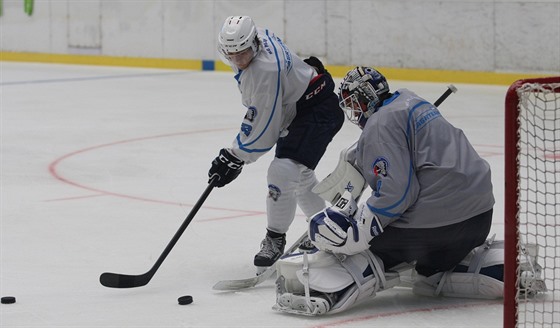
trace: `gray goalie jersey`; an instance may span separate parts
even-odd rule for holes
[[[296,115],[296,103],[304,93],[310,82],[317,74],[314,69],[294,54],[283,44],[281,40],[268,30],[259,28],[258,33],[259,43],[259,53],[245,70],[237,71],[236,78],[242,98],[242,103],[247,109],[240,131],[232,145],[232,152],[246,163],[254,162],[272,148],[283,133],[287,133],[286,129]]]
[[[448,225],[460,222],[491,209],[494,204],[489,164],[479,156],[461,130],[453,126],[443,118],[437,108],[407,89],[399,89],[368,120],[359,139],[356,154],[356,164],[373,192],[367,200],[368,207],[378,216],[383,226],[389,225],[401,228],[430,228]]]

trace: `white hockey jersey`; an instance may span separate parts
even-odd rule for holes
[[[242,98],[242,104],[248,109],[244,118],[239,132],[232,145],[231,152],[246,163],[253,162],[273,148],[282,133],[287,133],[286,129],[296,115],[296,103],[304,93],[310,82],[317,74],[314,69],[294,54],[270,30],[258,28],[258,37],[260,42],[259,51],[246,70],[239,70],[233,67],[237,74],[235,75]]]
[[[385,100],[384,105],[368,119],[358,142],[358,148],[356,152],[356,163],[372,190],[372,194],[367,200],[368,207],[378,216],[383,226],[391,225],[402,228],[430,228],[444,226],[460,222],[492,209],[494,202],[489,164],[479,156],[462,131],[456,128],[443,118],[437,108],[407,89],[398,89],[390,99]]]

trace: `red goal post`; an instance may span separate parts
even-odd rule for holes
[[[504,201],[505,205],[504,220],[505,251],[504,294],[504,327],[560,327],[560,77],[551,77],[519,80],[512,84],[507,91],[505,102],[505,188]],[[547,292],[533,296],[524,289],[523,281],[524,277],[520,269],[520,260],[527,255],[526,245],[537,245],[539,251],[535,261],[541,266],[540,275],[546,286]]]

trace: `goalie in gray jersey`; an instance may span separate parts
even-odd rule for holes
[[[403,283],[398,272],[413,271],[417,279],[408,282],[417,294],[481,298],[498,298],[503,296],[503,242],[487,239],[491,226],[494,201],[489,164],[479,156],[462,131],[445,120],[437,108],[408,89],[400,89],[392,93],[384,76],[375,69],[368,67],[358,67],[348,72],[341,85],[339,95],[340,105],[346,112],[349,120],[360,126],[362,132],[356,146],[343,152],[338,168],[314,189],[333,204],[309,219],[309,239],[320,251],[295,255],[278,261],[277,302],[274,308],[280,311],[310,315],[340,312],[362,301],[374,297],[377,292]],[[371,188],[371,194],[359,206],[355,203],[366,186]]]
[[[219,52],[225,62],[231,65],[241,94],[241,101],[246,110],[240,129],[231,146],[220,150],[219,154],[213,161],[208,174],[211,182],[218,187],[224,187],[239,175],[244,164],[252,163],[276,146],[275,156],[269,167],[267,177],[268,191],[267,204],[267,233],[261,244],[261,250],[255,255],[254,264],[260,272],[274,264],[283,253],[285,245],[285,236],[293,220],[298,205],[308,217],[325,207],[325,201],[310,190],[318,183],[314,170],[329,144],[344,122],[344,114],[339,110],[334,81],[319,59],[313,57],[303,60],[294,54],[272,31],[256,27],[249,16],[232,16],[227,18],[219,34]]]

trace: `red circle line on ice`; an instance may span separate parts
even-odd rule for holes
[[[230,128],[225,128],[221,129],[211,129],[172,133],[121,140],[113,142],[92,146],[77,150],[64,155],[56,159],[48,165],[48,169],[51,175],[58,180],[69,185],[96,193],[91,195],[50,200],[50,201],[59,200],[64,200],[104,196],[111,196],[129,199],[138,201],[156,203],[178,206],[188,206],[188,204],[131,195],[123,193],[119,193],[89,186],[78,181],[65,177],[63,173],[59,172],[58,168],[59,164],[68,159],[77,155],[101,149],[124,144],[139,142],[156,139],[174,137],[195,134],[213,133],[219,131],[224,131],[233,130]],[[221,220],[235,218],[242,216],[244,217],[261,215],[265,212],[258,211],[242,210],[228,208],[228,209],[213,207],[205,207],[209,209],[224,210],[231,212],[236,212],[240,214],[208,219],[207,221]]]

